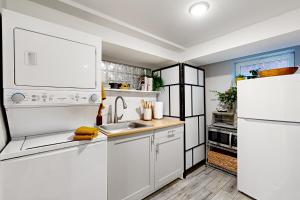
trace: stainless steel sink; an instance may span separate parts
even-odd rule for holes
[[[115,133],[130,130],[135,129],[148,127],[152,127],[152,125],[142,124],[144,123],[132,122],[123,122],[119,123],[116,123],[104,125],[99,126],[101,131],[102,129],[103,131]]]

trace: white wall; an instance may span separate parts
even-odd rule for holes
[[[231,85],[232,81],[234,81],[235,73],[235,69],[234,62],[243,58],[238,58],[232,60],[215,63],[203,66],[202,68],[205,69],[206,79],[206,109],[207,121],[207,125],[210,125],[211,123],[212,116],[212,112],[216,111],[216,108],[218,104],[217,96],[212,92],[210,91],[222,91],[222,92],[228,89]],[[300,46],[295,46],[297,47],[290,47],[294,49],[295,49],[295,65],[300,65]],[[295,73],[300,73],[300,68],[299,70]]]
[[[230,61],[226,61],[212,64],[201,67],[206,70],[205,71],[206,79],[205,78],[206,94],[206,114],[207,118],[206,121],[207,125],[210,125],[211,123],[212,116],[212,112],[216,111],[216,108],[219,102],[218,102],[216,94],[211,91],[224,91],[228,89],[231,85],[232,80],[234,71],[234,69],[233,64],[234,66],[233,60]]]
[[[109,123],[110,119],[114,120],[113,119],[114,115],[115,100],[117,96],[122,96],[124,99],[127,105],[127,109],[123,110],[123,105],[121,99],[118,100],[118,105],[117,103],[118,111],[118,116],[122,115],[120,114],[124,114],[124,115],[121,121],[137,120],[140,119],[140,111],[139,109],[141,100],[143,99],[146,101],[156,101],[156,94],[151,94],[124,92],[115,92],[109,91],[105,94],[107,94],[107,98],[104,102],[105,108],[103,111],[103,123],[105,124]]]

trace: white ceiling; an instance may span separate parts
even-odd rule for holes
[[[204,65],[282,48],[300,45],[300,0],[207,0],[211,5],[210,11],[202,18],[195,19],[188,14],[189,5],[202,0],[53,0],[49,1],[41,0],[30,0],[33,5],[18,5],[24,1],[14,0],[7,0],[6,5],[10,8],[37,17],[41,17],[53,22],[101,36],[103,40],[103,59],[154,68],[178,62],[188,62],[196,66]]]
[[[174,43],[183,48],[187,48],[215,38],[270,18],[300,7],[300,0],[241,0],[207,0],[210,4],[210,9],[206,16],[195,18],[189,15],[188,10],[189,6],[198,0],[108,0],[74,0],[72,1],[87,7],[91,8],[112,18],[124,23],[143,32],[166,41]]]
[[[102,59],[108,61],[109,61],[126,64],[136,66],[141,66],[154,69],[159,68],[170,65],[175,64],[176,62],[156,56],[148,54],[128,48],[110,43],[106,42],[103,42],[102,45],[103,50]]]

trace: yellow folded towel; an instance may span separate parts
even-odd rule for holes
[[[91,140],[95,137],[92,135],[75,135],[73,138],[74,141],[89,140]]]
[[[83,126],[80,127],[75,130],[75,135],[98,135],[99,130],[98,129],[98,128],[89,127]]]
[[[97,137],[99,132],[98,128],[97,128],[82,126],[75,130],[75,134],[73,138],[74,141],[87,140],[92,140],[92,139]]]

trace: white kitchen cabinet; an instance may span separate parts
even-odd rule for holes
[[[182,178],[184,169],[184,163],[183,159],[184,155],[183,144],[183,126],[176,126],[157,130],[154,132],[147,132],[134,135],[112,138],[108,140],[108,200],[139,200],[144,198],[177,178]]]
[[[183,145],[183,126],[175,128],[162,130],[155,132],[155,189],[158,189],[169,183],[177,178],[182,176],[184,170],[183,161],[184,154]]]
[[[108,200],[134,200],[141,199],[145,197],[151,193],[154,189],[154,157],[153,132],[147,132],[147,133],[113,139],[110,139],[108,143]]]

